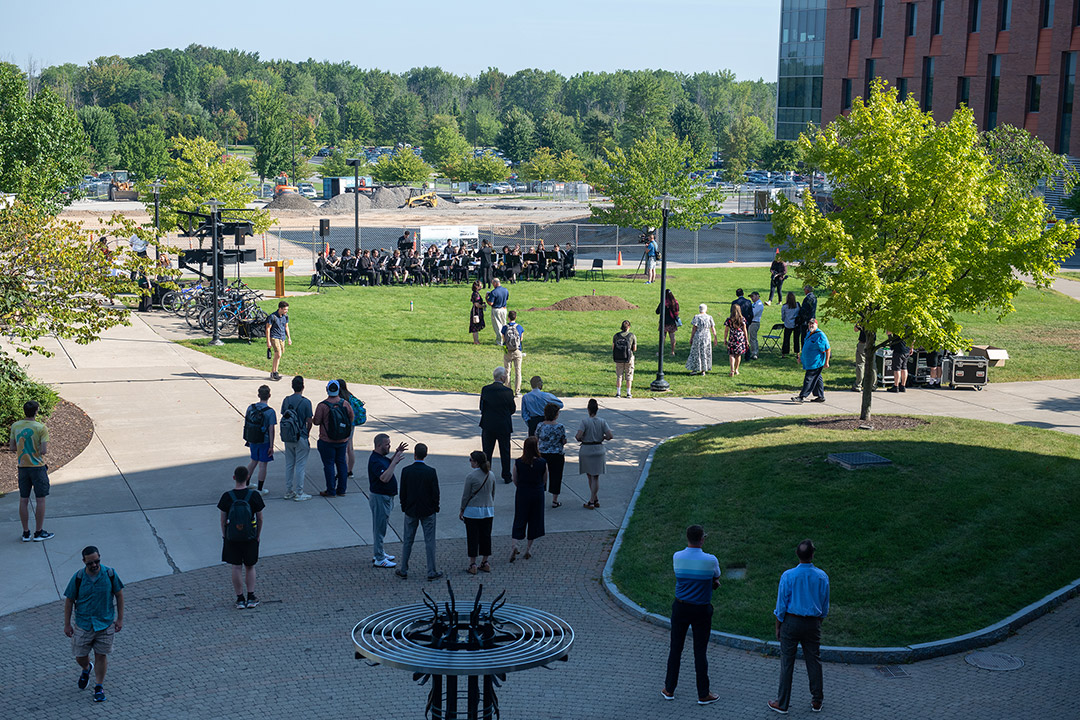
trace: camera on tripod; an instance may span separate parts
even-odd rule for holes
[[[646,244],[651,240],[655,239],[655,228],[649,228],[644,232],[639,235],[638,242],[640,244]]]

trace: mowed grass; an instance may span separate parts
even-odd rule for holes
[[[990,625],[1080,576],[1080,560],[1075,551],[1080,538],[1080,438],[1053,431],[949,418],[932,418],[918,429],[870,432],[813,429],[796,417],[716,425],[669,441],[659,448],[616,561],[614,579],[620,590],[651,611],[668,616],[675,587],[670,555],[685,546],[685,527],[698,522],[706,528],[705,550],[717,555],[722,568],[732,564],[746,567],[745,579],[723,581],[715,596],[714,629],[771,640],[777,583],[782,572],[797,563],[793,549],[802,538],[811,537],[818,547],[817,564],[830,575],[832,609],[823,629],[823,642],[832,646],[896,646],[951,637]],[[888,468],[849,472],[825,461],[828,452],[874,451],[894,461]]]
[[[295,344],[287,350],[280,372],[321,378],[342,377],[352,382],[474,392],[490,380],[492,367],[502,362],[502,350],[495,345],[489,315],[481,346],[474,346],[467,330],[470,311],[468,285],[423,287],[344,287],[309,296],[290,298],[290,325]],[[610,339],[625,318],[631,320],[639,345],[636,361],[635,391],[644,395],[656,372],[659,286],[618,277],[634,270],[632,266],[609,272],[607,280],[585,280],[582,276],[559,283],[521,282],[510,286],[510,308],[518,310],[525,333],[524,377],[541,374],[548,390],[567,397],[612,394],[614,381]],[[689,348],[690,320],[704,301],[720,327],[738,287],[767,292],[767,268],[672,269],[669,284],[681,304],[684,326],[677,334],[677,357],[665,356],[665,373],[674,393],[686,397],[788,391],[801,385],[802,373],[792,356],[782,360],[777,352],[762,352],[758,362],[744,362],[740,376],[728,378],[726,352],[721,344],[714,352],[714,371],[706,376],[690,376],[684,367]],[[977,343],[1005,347],[1012,356],[1004,368],[991,368],[991,382],[1065,378],[1080,375],[1080,304],[1055,292],[1026,289],[1016,300],[1017,311],[999,322],[991,314],[960,317],[967,334]],[[857,336],[849,324],[833,321],[824,326],[833,348],[832,368],[825,373],[826,388],[847,390],[854,382],[853,358]],[[581,312],[527,311],[568,297],[594,294],[622,297],[639,308],[627,311]],[[187,345],[251,368],[268,369],[264,345],[233,340],[215,349],[202,340],[186,341]],[[761,335],[780,319],[779,305],[766,307]],[[287,290],[307,290],[306,278],[287,278]],[[272,289],[272,277],[249,279],[252,287]],[[270,299],[262,307],[271,312],[278,302]]]

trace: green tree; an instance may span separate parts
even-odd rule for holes
[[[496,146],[514,163],[522,162],[529,158],[536,146],[536,139],[535,124],[528,113],[518,108],[513,108],[503,115],[502,127],[496,139]]]
[[[555,177],[556,158],[548,147],[540,147],[535,150],[531,158],[522,164],[519,171],[520,177],[526,181],[549,180]]]
[[[49,87],[44,87],[29,101],[25,78],[19,69],[8,63],[0,63],[0,191],[17,194],[23,201],[55,212],[67,202],[61,192],[64,187],[77,184],[86,170],[87,137],[77,116]]]
[[[615,133],[615,127],[614,120],[610,117],[597,110],[591,110],[583,121],[582,132],[582,140],[588,153],[595,157],[603,157],[605,152],[614,148],[613,140]]]
[[[622,125],[619,129],[620,135],[620,144],[624,149],[628,148],[638,140],[644,138],[651,132],[665,133],[669,127],[670,109],[664,94],[664,89],[657,77],[650,73],[641,72],[635,74],[629,85]]]
[[[379,182],[411,182],[429,180],[433,169],[410,149],[402,149],[392,155],[381,155],[371,170],[372,177]]]
[[[760,118],[754,115],[743,113],[737,116],[724,130],[721,135],[721,146],[725,161],[725,175],[731,180],[737,180],[749,165],[759,159],[769,138],[768,128]]]
[[[716,189],[707,189],[702,180],[689,178],[690,171],[696,168],[696,155],[689,141],[680,141],[673,136],[650,131],[645,137],[635,142],[627,152],[620,148],[607,153],[607,160],[599,162],[594,171],[594,180],[599,189],[611,198],[612,205],[594,205],[591,209],[593,219],[597,222],[644,229],[661,225],[661,206],[658,197],[668,193],[674,197],[674,210],[669,216],[669,227],[696,228],[715,221],[707,216],[718,207],[724,196]]]
[[[404,144],[419,144],[420,134],[424,121],[424,109],[420,100],[414,93],[406,92],[400,94],[392,100],[387,111],[383,117],[380,126],[380,131],[384,141],[387,145]]]
[[[370,142],[374,136],[375,128],[375,122],[371,111],[366,104],[359,101],[351,101],[346,104],[341,115],[341,134],[343,138],[365,142]]]
[[[477,157],[467,158],[461,171],[461,179],[467,180],[479,183],[492,183],[506,180],[509,172],[503,160],[491,153],[484,153]]]
[[[580,181],[584,180],[586,172],[584,164],[580,158],[571,150],[566,150],[558,156],[555,162],[554,175],[555,179],[565,181]]]
[[[118,136],[113,115],[103,108],[96,106],[85,106],[77,112],[90,143],[90,162],[92,166],[99,170],[116,167],[118,160]]]
[[[793,171],[798,168],[800,157],[798,145],[794,141],[780,140],[772,140],[766,144],[761,154],[760,164],[763,169],[774,171]]]
[[[938,124],[911,99],[898,103],[896,91],[879,80],[873,84],[868,100],[855,102],[848,117],[840,117],[811,137],[804,135],[799,141],[809,165],[828,174],[837,210],[824,215],[815,202],[794,203],[783,200],[773,218],[774,241],[786,259],[800,262],[794,273],[813,286],[830,288],[818,313],[862,328],[868,333],[864,360],[872,364],[882,331],[899,332],[910,345],[932,348],[969,348],[954,314],[987,310],[1003,316],[1013,310],[1011,300],[1024,286],[1023,275],[1040,288],[1049,286],[1062,261],[1072,254],[1080,227],[1061,221],[1046,229],[1052,214],[1036,193],[1011,191],[1023,185],[1015,171],[987,150],[968,107],[959,108],[948,123]],[[872,386],[865,384],[860,418],[871,420]]]
[[[539,147],[548,147],[557,155],[568,150],[578,153],[581,149],[581,143],[575,131],[573,119],[555,110],[551,110],[543,115],[536,125],[536,142]]]
[[[320,166],[319,172],[322,177],[352,177],[356,172],[353,167],[347,164],[347,160],[351,158],[365,159],[364,146],[356,141],[347,141],[342,148],[335,149]],[[370,175],[371,166],[366,161],[359,169],[359,175]]]
[[[170,140],[172,154],[166,172],[167,180],[160,193],[160,223],[163,228],[186,227],[186,223],[179,211],[207,213],[206,202],[212,198],[224,203],[226,208],[243,208],[254,199],[254,192],[248,184],[249,167],[245,160],[235,157],[225,157],[221,147],[205,138],[187,138],[178,135]],[[256,232],[265,232],[274,222],[267,212],[259,210],[250,210],[241,214],[251,220]],[[145,200],[148,212],[153,213],[153,199]]]
[[[120,154],[124,167],[130,171],[135,179],[151,181],[160,177],[165,173],[169,160],[169,145],[161,128],[155,124],[137,131],[134,135],[127,138],[121,143]]]
[[[341,139],[341,118],[336,104],[329,104],[323,109],[318,127],[316,131],[316,136],[319,142],[326,145],[331,146],[337,145]]]
[[[673,130],[677,138],[684,140],[688,140],[698,156],[704,159],[706,154],[710,152],[712,144],[712,135],[707,117],[702,109],[696,104],[683,100],[675,106],[671,114],[671,121]]]
[[[227,111],[218,110],[214,115],[214,120],[222,140],[226,146],[238,144],[242,140],[248,139],[248,129],[247,125],[236,111],[231,108]]]
[[[442,169],[446,166],[458,168],[466,154],[471,152],[472,148],[463,136],[457,131],[455,122],[454,127],[446,126],[437,129],[432,140],[424,145],[424,156],[427,161],[436,167]]]
[[[465,137],[474,146],[486,147],[495,145],[501,126],[497,118],[497,114],[490,99],[480,96],[472,100],[467,107],[465,126]]]

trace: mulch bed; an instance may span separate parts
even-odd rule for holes
[[[88,446],[93,434],[93,422],[78,406],[61,399],[46,423],[49,432],[48,451],[46,458],[50,472],[58,469],[77,456]],[[16,456],[6,443],[0,453],[0,494],[16,491],[18,486]]]
[[[816,429],[833,430],[843,430],[848,431],[852,430],[867,429],[878,431],[883,430],[901,430],[912,429],[929,423],[925,420],[903,416],[881,415],[874,415],[871,420],[869,428],[864,427],[865,423],[857,417],[845,416],[830,416],[811,418],[804,421],[804,423]]]
[[[550,306],[529,308],[527,311],[613,311],[638,309],[636,305],[630,303],[620,297],[599,295],[597,296],[574,296],[559,301]]]

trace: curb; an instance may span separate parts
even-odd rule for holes
[[[963,652],[998,643],[1023,626],[1048,613],[1066,601],[1080,595],[1080,578],[997,622],[973,632],[941,640],[896,647],[865,647],[821,646],[820,651],[821,660],[830,662],[885,665],[907,663]],[[646,610],[620,591],[612,580],[613,566],[638,499],[648,477],[655,453],[666,442],[678,436],[670,436],[656,444],[649,453],[640,473],[638,481],[603,570],[603,584],[607,594],[632,614],[651,624],[670,629],[670,618]],[[717,644],[770,656],[779,656],[779,643],[713,630],[709,641]]]

